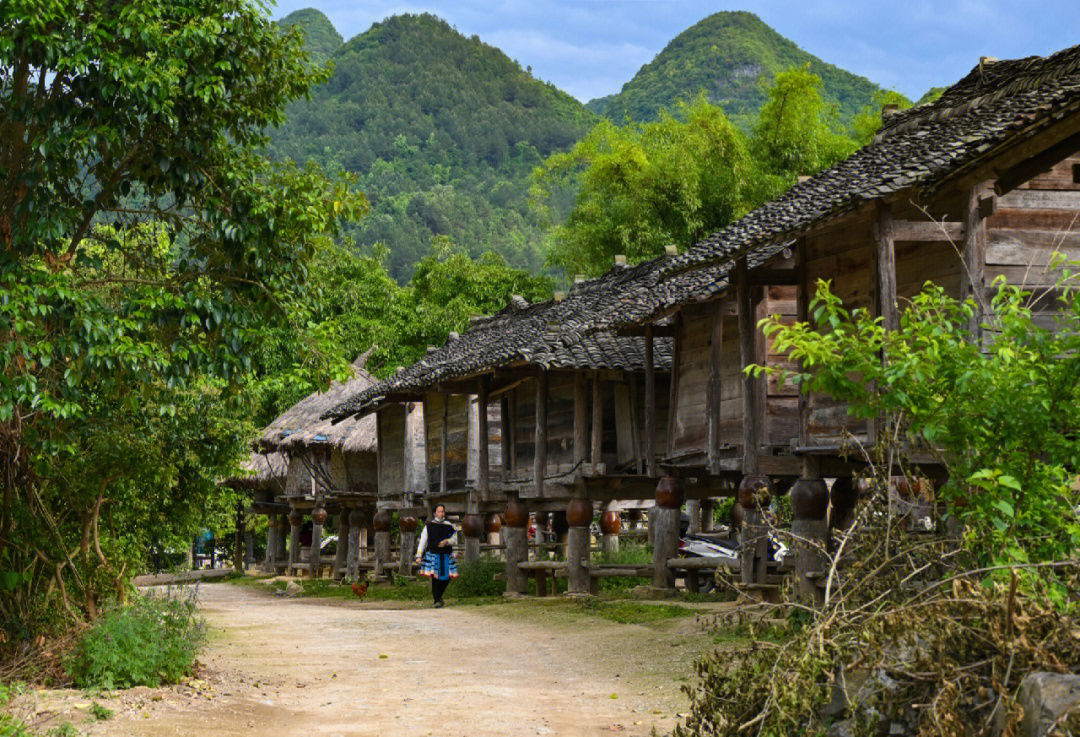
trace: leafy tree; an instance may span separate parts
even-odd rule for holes
[[[597,274],[609,268],[614,255],[623,254],[635,262],[662,253],[664,245],[673,243],[685,249],[710,232],[722,227],[746,210],[755,172],[745,138],[718,109],[701,98],[693,105],[681,105],[678,117],[665,114],[658,122],[622,126],[603,120],[569,152],[552,156],[534,173],[534,195],[540,201],[568,178],[576,183],[577,195],[567,220],[553,229],[550,262],[570,273]]]
[[[870,144],[882,125],[882,109],[887,105],[896,105],[898,110],[904,110],[912,107],[911,101],[899,92],[889,90],[876,93],[871,103],[857,114],[852,123],[852,134],[857,143],[864,145]]]
[[[813,174],[836,163],[852,153],[857,146],[849,139],[836,131],[828,116],[828,111],[820,93],[821,79],[804,68],[792,68],[777,74],[753,128],[753,152],[764,172],[777,181],[777,189],[781,191],[795,182],[796,176]]]
[[[343,222],[363,214],[367,203],[346,178],[328,179],[315,168],[270,163],[258,154],[267,127],[282,122],[285,103],[305,95],[326,73],[311,66],[298,33],[282,34],[255,0],[138,0],[129,3],[14,0],[0,5],[0,189],[0,460],[3,488],[0,534],[0,617],[24,623],[54,595],[93,617],[102,592],[100,572],[114,573],[119,587],[135,567],[149,508],[168,509],[174,499],[192,509],[210,503],[212,480],[235,461],[236,438],[221,414],[253,368],[249,355],[266,328],[302,312],[307,264],[319,234],[335,234]],[[218,422],[213,449],[192,440],[170,418]],[[110,527],[115,549],[97,537],[102,510],[125,516],[123,530]]]
[[[902,314],[898,331],[884,331],[880,320],[864,310],[847,311],[822,281],[809,310],[814,322],[785,325],[776,317],[762,321],[763,332],[773,337],[776,350],[805,366],[805,372],[789,375],[775,369],[751,368],[756,373],[766,370],[792,379],[804,391],[820,392],[847,403],[852,413],[862,417],[884,416],[917,446],[939,453],[951,476],[939,493],[951,506],[951,514],[965,523],[970,549],[988,566],[1063,560],[1074,557],[1080,544],[1080,521],[1077,517],[1078,496],[1071,483],[1080,464],[1077,419],[1080,409],[1080,301],[1075,276],[1066,269],[1060,283],[1057,324],[1047,327],[1031,307],[1031,294],[997,279],[981,346],[972,339],[967,327],[975,309],[974,303],[949,297],[942,288],[928,284]],[[1017,391],[1022,387],[1024,401],[1017,401]]]

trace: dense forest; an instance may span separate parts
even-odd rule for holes
[[[574,145],[595,121],[595,116],[568,94],[537,80],[506,55],[475,37],[465,38],[445,22],[429,14],[390,17],[330,53],[334,69],[329,82],[313,91],[311,100],[295,102],[287,109],[287,122],[272,133],[270,148],[273,157],[315,161],[327,169],[355,173],[372,206],[371,215],[349,230],[349,239],[366,253],[378,242],[389,248],[387,266],[394,279],[406,281],[435,236],[448,237],[462,251],[473,256],[493,250],[513,265],[538,272],[545,266],[541,246],[544,224],[528,205],[528,175],[546,156]],[[286,26],[299,25],[307,32],[314,59],[331,50],[336,33],[319,11],[303,9],[281,21]]]

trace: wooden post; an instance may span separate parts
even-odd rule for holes
[[[331,579],[339,582],[347,573],[347,563],[350,552],[350,534],[351,530],[349,519],[351,511],[343,506],[338,516],[337,531],[338,536],[334,567]]]
[[[711,499],[706,499],[701,501],[701,530],[706,533],[714,531],[714,514],[715,502]]]
[[[293,508],[290,513],[289,520],[291,526],[289,544],[289,564],[288,571],[290,575],[295,575],[296,571],[296,566],[299,562],[300,548],[300,530],[303,519],[303,514],[299,509]]]
[[[479,378],[478,405],[478,488],[480,499],[487,501],[489,496],[490,482],[490,467],[489,454],[490,436],[488,412],[489,388],[489,378],[486,374]],[[473,501],[477,509],[470,509],[470,513],[478,513],[480,506]]]
[[[447,457],[448,435],[448,411],[450,398],[450,394],[442,393],[443,401],[442,422],[440,446],[440,493],[443,494],[447,493]]]
[[[655,446],[656,420],[656,398],[653,325],[649,322],[645,327],[645,372],[646,376],[645,397],[645,458],[647,475],[653,477],[657,476]]]
[[[508,418],[503,420],[504,433],[509,436],[509,478],[516,478],[518,473],[517,466],[517,426],[516,422],[517,418],[517,388],[513,388],[508,394],[507,400],[508,410]]]
[[[598,473],[599,465],[602,461],[603,406],[603,386],[599,371],[594,371],[592,382],[592,409],[591,442],[590,456],[593,476]]]
[[[245,530],[244,537],[244,547],[245,551],[244,556],[244,564],[246,568],[254,566],[255,561],[254,556],[254,537],[252,529],[249,527]]]
[[[964,242],[962,248],[964,272],[962,276],[962,295],[965,299],[972,298],[975,302],[976,308],[968,327],[974,341],[981,341],[981,325],[984,318],[983,307],[985,301],[986,225],[979,202],[983,196],[990,196],[990,186],[984,183],[973,187],[968,193],[964,216]]]
[[[239,501],[236,508],[235,525],[234,554],[233,561],[235,571],[240,572],[244,572],[244,540],[243,536],[244,526],[243,505]]]
[[[587,379],[584,370],[577,370],[574,375],[574,408],[573,453],[574,470],[576,475],[582,475],[584,471],[584,466],[588,456],[588,427],[589,409],[587,401]]]
[[[879,314],[882,318],[883,327],[891,332],[898,328],[898,314],[894,239],[892,231],[892,204],[877,201],[873,231],[873,238],[875,246],[875,259],[877,275],[877,289]]]
[[[360,580],[359,567],[361,540],[364,518],[361,508],[353,508],[349,513],[349,535],[347,566],[347,579],[352,582]]]
[[[312,514],[313,525],[311,546],[309,558],[309,572],[312,579],[321,578],[321,541],[323,528],[327,515],[327,511],[322,507],[320,499],[316,498],[315,505]]]
[[[267,515],[268,520],[266,550],[266,554],[263,566],[263,571],[267,573],[274,573],[277,554],[277,540],[278,536],[277,521],[277,517],[273,514]]]
[[[696,499],[686,501],[686,508],[689,519],[688,534],[699,534],[702,530],[702,516],[701,501]]]
[[[721,364],[722,360],[723,325],[722,304],[721,300],[715,300],[713,304],[710,340],[710,372],[707,390],[707,435],[708,473],[715,475],[719,473],[721,408],[722,386]],[[673,415],[669,411],[669,421]]]
[[[502,480],[504,484],[512,477],[511,470],[511,448],[512,416],[509,410],[509,398],[505,393],[500,399],[500,417],[501,439],[502,455],[501,453],[502,469]]]
[[[567,536],[566,558],[568,574],[568,594],[585,595],[589,593],[589,564],[590,532],[589,528],[593,515],[592,504],[587,499],[575,498],[569,502],[566,513],[568,525]]]
[[[409,515],[399,516],[399,530],[400,536],[399,551],[399,574],[408,577],[413,575],[413,563],[416,545],[416,539],[417,519]]]
[[[677,416],[679,400],[678,391],[680,373],[680,361],[682,341],[681,334],[682,320],[681,313],[676,313],[671,322],[674,333],[672,351],[672,366],[670,376],[667,433],[665,448],[665,455],[670,455],[674,448],[676,424],[675,420]]]
[[[278,530],[276,540],[274,566],[271,571],[277,574],[279,566],[283,572],[288,572],[288,562],[291,549],[288,533],[291,525],[287,514],[281,514],[277,520]]]
[[[527,576],[517,565],[528,560],[527,532],[529,520],[528,509],[515,492],[511,492],[504,517],[506,522],[503,528],[506,544],[505,556],[506,566],[507,595],[524,595],[527,591]]]
[[[535,421],[536,426],[535,433],[534,466],[533,470],[536,498],[543,498],[547,461],[547,414],[546,410],[547,394],[547,373],[545,369],[540,368],[537,375],[536,386]]]
[[[795,246],[796,269],[798,281],[797,290],[797,320],[804,323],[809,322],[809,312],[810,292],[809,277],[807,273],[807,242],[804,236],[798,239]],[[798,439],[799,446],[804,448],[809,445],[810,396],[800,385],[798,397],[798,412],[799,416]],[[807,457],[804,455],[804,466]],[[805,476],[808,469],[804,469]]]
[[[826,518],[829,502],[829,494],[824,480],[813,478],[799,478],[790,491],[793,515],[791,532],[794,539],[795,571],[795,585],[797,593],[804,602],[819,607],[824,601],[823,590],[819,585],[821,575],[826,570],[827,564],[826,548],[828,535],[828,525]]]
[[[761,301],[761,288],[749,286],[747,261],[744,256],[736,261],[736,271],[740,356],[742,370],[758,361],[757,330],[755,323],[758,305]],[[759,456],[763,433],[764,420],[763,415],[764,407],[760,399],[763,377],[754,378],[744,373],[742,398],[743,416],[743,474],[757,475],[759,468]]]
[[[668,560],[677,554],[679,541],[679,531],[681,516],[682,494],[676,478],[664,477],[659,480],[656,492],[656,505],[651,510],[650,526],[655,525],[655,530],[652,530],[653,544],[653,588],[669,591],[674,589],[674,572],[669,568]]]

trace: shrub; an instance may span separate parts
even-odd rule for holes
[[[187,596],[144,597],[127,606],[109,611],[78,639],[64,662],[65,670],[78,687],[107,689],[152,686],[175,682],[189,673],[205,641],[205,624],[196,613],[194,594]]]
[[[485,597],[500,596],[505,590],[505,582],[496,579],[495,575],[503,572],[504,568],[503,564],[490,556],[485,556],[474,562],[461,565],[457,585],[458,593],[463,597]]]

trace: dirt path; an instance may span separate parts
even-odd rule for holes
[[[76,724],[88,734],[105,736],[214,735],[379,735],[383,737],[437,736],[649,734],[654,726],[662,733],[670,730],[687,701],[678,689],[691,674],[693,657],[707,641],[690,617],[666,628],[612,623],[584,616],[547,616],[526,604],[434,609],[390,609],[361,604],[273,597],[241,587],[218,584],[201,588],[202,608],[212,630],[204,677],[187,685],[164,689],[135,689],[115,698],[97,700],[117,712],[109,721]],[[72,709],[87,709],[86,697],[69,690],[41,702],[71,719]]]

